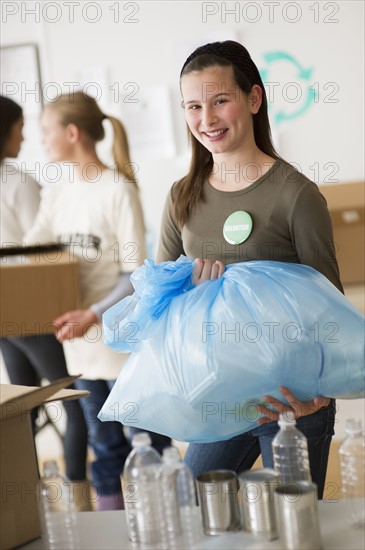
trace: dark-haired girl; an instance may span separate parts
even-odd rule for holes
[[[10,98],[0,95],[1,127],[0,133],[1,217],[1,247],[21,246],[25,234],[31,228],[37,213],[40,201],[40,186],[27,174],[21,173],[14,162],[10,163],[5,159],[17,159],[23,139],[23,115],[22,108]],[[63,348],[52,333],[42,335],[34,335],[11,336],[0,340],[1,351],[11,384],[38,386],[43,378],[51,382],[68,376]],[[86,483],[87,428],[79,401],[63,401],[67,419],[64,440],[64,452],[66,475],[73,484],[76,505],[79,510],[91,510],[90,501],[82,496]],[[32,414],[33,429],[36,430],[37,409],[33,409]]]

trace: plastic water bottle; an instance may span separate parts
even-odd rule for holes
[[[166,526],[168,537],[169,547],[190,548],[194,548],[194,537],[201,524],[197,525],[196,518],[200,519],[200,514],[197,514],[194,479],[190,469],[186,464],[182,462],[177,448],[172,446],[164,448],[162,457],[163,463],[163,468],[161,474],[163,489],[165,509]]]
[[[151,445],[151,439],[148,433],[142,432],[135,435],[132,440],[132,450],[125,463],[123,474],[123,490],[129,538],[133,543],[158,543],[162,546],[166,536],[165,520],[163,510],[163,498],[160,479],[162,464],[161,456]]]
[[[58,466],[56,461],[46,461],[43,466],[43,476],[41,479],[41,490],[43,513],[43,521],[50,549],[69,550],[78,548],[79,544],[76,519],[76,511],[70,483],[59,473]]]
[[[365,523],[365,435],[362,429],[362,423],[353,419],[349,419],[346,423],[346,432],[347,436],[339,448],[342,486],[342,496],[345,501],[348,518],[349,523],[358,527],[364,527]]]
[[[177,490],[177,482],[178,466],[180,463],[180,457],[176,448],[172,447],[168,447],[163,450],[162,459],[163,463],[160,474],[159,481],[162,493],[164,519],[165,519],[166,540],[169,550],[177,548],[179,538],[181,534],[182,530]]]
[[[272,445],[274,464],[274,468],[280,476],[281,484],[299,481],[311,481],[307,442],[306,437],[296,427],[296,421],[293,413],[289,412],[290,413],[280,414],[278,423],[281,428],[273,440]]]

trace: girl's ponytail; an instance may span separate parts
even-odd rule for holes
[[[138,188],[137,181],[134,174],[135,173],[134,166],[130,159],[129,151],[129,147],[127,135],[123,125],[118,119],[112,116],[105,115],[105,118],[109,120],[112,125],[114,136],[112,152],[113,153],[113,157],[116,163],[118,171],[121,173]]]

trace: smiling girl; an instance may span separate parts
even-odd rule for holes
[[[176,260],[181,253],[196,259],[193,273],[196,284],[221,277],[227,264],[252,260],[268,260],[306,264],[321,272],[342,292],[338,266],[334,255],[332,226],[325,200],[314,183],[279,157],[272,144],[265,91],[259,72],[246,49],[238,42],[226,41],[208,44],[195,50],[186,61],[181,71],[180,86],[192,150],[190,170],[186,176],[174,184],[167,198],[163,215],[157,262]],[[190,444],[185,459],[196,476],[211,469],[230,469],[238,472],[251,468],[260,453],[265,467],[273,467],[271,444],[279,428],[277,422],[279,413],[293,411],[297,419],[297,427],[307,436],[312,479],[317,483],[320,499],[323,494],[329,449],[333,433],[335,402],[322,396],[308,402],[301,402],[286,388],[280,388],[286,403],[265,395],[263,399],[270,407],[258,406],[257,427],[228,441],[205,444]]]

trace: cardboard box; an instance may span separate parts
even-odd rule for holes
[[[365,198],[365,186],[364,182],[354,182],[331,185],[320,185],[320,191],[326,198],[333,224],[335,245],[337,258],[339,263],[341,279],[343,284],[363,283],[365,280],[365,224],[364,220]]]
[[[39,478],[37,460],[31,424],[30,413],[31,409],[45,402],[63,399],[73,399],[83,396],[87,396],[89,392],[73,390],[62,390],[76,380],[77,376],[61,379],[47,386],[39,387],[31,387],[1,384],[0,391],[1,466],[0,473],[1,491],[0,534],[0,546],[2,550],[7,550],[26,543],[41,536],[41,527],[39,507],[39,497],[38,482]]]
[[[40,248],[36,253],[28,254],[26,250],[19,256],[5,255],[11,253],[10,249],[1,249],[0,280],[0,336],[9,336],[54,333],[56,328],[51,323],[56,317],[70,310],[78,309],[80,303],[79,272],[78,260],[68,252],[57,249],[55,250]]]

